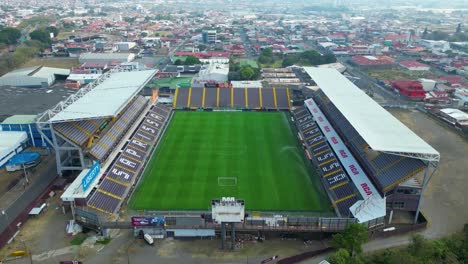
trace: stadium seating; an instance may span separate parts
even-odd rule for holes
[[[101,161],[106,160],[108,156],[119,142],[123,135],[127,132],[129,128],[134,122],[146,105],[148,101],[147,99],[139,95],[127,108],[117,120],[114,124],[112,124],[107,132],[92,146],[90,150],[90,154],[97,159]]]
[[[295,118],[297,128],[302,134],[306,145],[320,171],[321,182],[331,198],[333,203],[341,216],[348,217],[350,213],[348,208],[361,198],[360,194],[356,190],[350,179],[346,173],[342,168],[341,165],[318,127],[314,122],[312,117],[306,108],[302,106],[292,110],[292,113]]]
[[[384,153],[380,153],[375,157],[369,157],[366,153],[367,144],[364,140],[349,122],[325,95],[323,92],[320,91],[315,94],[314,99],[338,133],[345,142],[366,171],[370,177],[372,177],[381,191],[385,192],[389,190],[397,184],[413,176],[417,173],[423,170],[426,166],[422,161],[417,159]]]
[[[201,107],[206,108],[234,108],[263,109],[289,109],[290,107],[289,89],[281,88],[177,88],[175,94],[173,106],[175,108],[186,108],[184,107],[197,108]]]
[[[105,119],[98,119],[94,120],[87,120],[72,122],[58,123],[53,125],[53,128],[62,135],[76,144],[80,146],[84,145],[89,139],[92,136],[99,130],[100,126],[104,123]]]
[[[161,105],[156,105],[145,113],[145,117],[139,124],[135,131],[125,145],[122,150],[105,173],[105,177],[100,184],[97,190],[90,197],[87,203],[89,207],[105,213],[112,214],[116,212],[129,193],[131,188],[144,168],[145,162],[150,154],[152,149],[161,133],[163,127],[167,122],[171,109]],[[139,107],[130,107],[128,108],[138,112]],[[132,115],[128,115],[129,120],[133,119]]]

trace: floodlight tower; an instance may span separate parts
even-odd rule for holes
[[[235,223],[244,223],[245,211],[245,205],[244,200],[236,199],[233,197],[222,197],[222,200],[212,200],[212,213],[213,221],[217,224],[221,224],[221,249],[224,250],[225,249],[226,235],[226,226],[230,224],[231,232],[231,250],[234,250],[235,244]]]

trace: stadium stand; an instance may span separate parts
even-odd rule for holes
[[[320,130],[315,123],[311,115],[305,107],[301,106],[291,110],[296,123],[296,126],[302,135],[301,136],[307,150],[311,153],[311,157],[319,169],[321,181],[334,206],[337,210],[340,216],[344,217],[348,217],[350,214],[349,208],[360,199],[362,199],[361,195],[356,191],[348,176],[339,163]]]
[[[208,108],[213,108],[217,107],[217,89],[206,89],[205,96],[205,107]]]
[[[231,106],[231,89],[215,89],[219,91],[219,104],[220,106],[229,107]]]
[[[115,146],[126,132],[131,125],[143,110],[149,100],[142,96],[138,96],[127,108],[115,122],[115,123],[111,125],[109,129],[91,148],[89,153],[98,160],[101,161],[105,160],[112,151]]]
[[[245,108],[245,93],[244,89],[233,89],[233,107],[236,108]]]
[[[267,109],[276,109],[278,108],[277,103],[275,99],[274,93],[272,88],[262,88],[260,90],[262,97],[262,102],[261,106]]]
[[[225,108],[270,109],[289,109],[290,107],[289,88],[177,88],[175,94],[173,105],[174,108],[182,108],[186,107],[195,108]]]
[[[103,123],[104,123],[105,119],[98,119],[94,120],[86,120],[73,122],[69,122],[57,123],[52,126],[58,132],[76,144],[80,146],[84,145],[89,139],[91,137],[98,131]]]
[[[351,150],[359,162],[363,165],[364,169],[373,180],[381,192],[386,192],[399,183],[403,182],[425,169],[426,165],[421,160],[413,158],[394,155],[379,152],[376,157],[372,158],[366,153],[369,151],[368,145],[355,129],[344,116],[333,104],[321,90],[315,93],[314,99],[337,131],[341,138],[345,139],[347,145]]]
[[[109,214],[114,214],[118,210],[125,199],[141,173],[144,167],[144,162],[151,153],[152,149],[160,135],[170,116],[171,109],[161,105],[156,105],[144,114],[145,116],[136,129],[119,154],[106,171],[105,176],[98,188],[89,198],[87,202],[88,207],[92,208],[98,211]]]
[[[192,107],[197,108],[202,107],[203,95],[204,88],[201,89],[191,89],[191,93],[190,106],[188,107]]]

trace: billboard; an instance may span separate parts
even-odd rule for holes
[[[165,222],[165,218],[162,216],[135,216],[131,217],[131,222],[132,226],[136,227],[153,226],[164,226]]]
[[[96,161],[85,176],[83,177],[82,182],[83,191],[86,191],[97,176],[99,174],[100,170],[100,163]]]

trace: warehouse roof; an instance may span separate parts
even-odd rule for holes
[[[439,160],[440,154],[427,143],[367,95],[344,76],[334,69],[322,68],[304,67],[305,70],[325,94],[348,120],[373,150],[411,155],[421,155],[430,160]]]
[[[28,124],[35,123],[35,118],[36,120],[37,115],[14,115],[5,119],[2,123],[3,124]]]
[[[112,117],[118,114],[125,106],[131,98],[138,94],[138,93],[152,78],[157,71],[155,70],[147,70],[143,71],[123,72],[116,72],[112,73],[98,85],[80,98],[72,103],[56,114],[50,119],[50,122],[59,122],[77,120],[96,118]]]
[[[38,66],[32,66],[34,67],[30,67],[18,69],[10,72],[2,76],[1,78],[22,77],[28,76],[35,77],[43,78],[47,78],[51,75],[69,75],[71,71],[67,69],[57,68]]]

